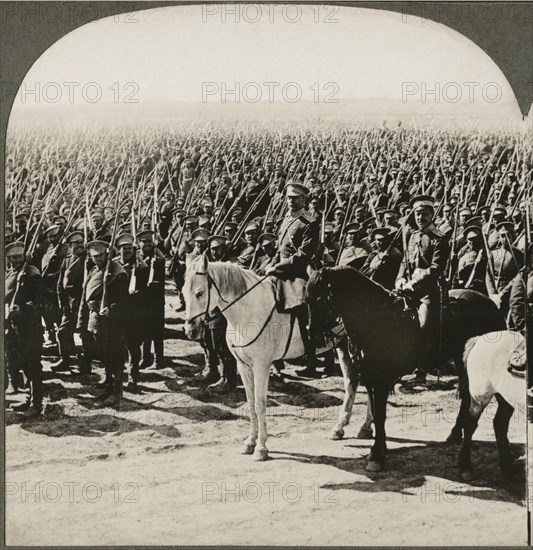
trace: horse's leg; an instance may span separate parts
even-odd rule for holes
[[[455,424],[446,440],[448,443],[459,443],[462,441],[463,433],[463,427],[470,405],[470,395],[466,371],[461,351],[453,355],[453,359],[456,372],[459,379],[459,390],[460,406],[457,418]]]
[[[512,458],[510,453],[509,442],[507,435],[510,420],[514,412],[514,408],[499,394],[494,395],[498,402],[498,408],[493,421],[494,430],[499,452],[500,466],[503,473],[509,475],[512,471]]]
[[[482,403],[475,399],[471,399],[471,404],[463,419],[464,437],[463,444],[460,452],[459,461],[459,466],[461,477],[464,481],[469,481],[473,479],[473,475],[471,461],[471,452],[472,438],[474,433],[477,428],[479,419],[487,403]]]
[[[254,382],[255,406],[259,429],[258,436],[258,442],[255,449],[254,455],[254,459],[260,461],[268,460],[268,451],[266,445],[266,441],[268,437],[266,422],[266,415],[269,377],[269,363],[265,365],[256,364],[254,374]]]
[[[367,409],[365,421],[361,427],[357,435],[357,439],[371,439],[373,436],[372,426],[374,419],[372,408],[372,402],[371,398],[370,393],[368,393],[367,400]]]
[[[342,439],[345,433],[343,428],[348,425],[352,414],[358,383],[357,375],[355,366],[351,358],[347,347],[337,347],[337,352],[343,376],[344,388],[344,398],[342,408],[337,423],[328,436],[329,439],[338,440]]]
[[[375,472],[380,471],[383,467],[385,458],[386,440],[385,426],[387,401],[389,389],[387,385],[380,384],[373,387],[373,406],[375,430],[376,430],[375,440],[366,468],[367,471]]]
[[[244,442],[241,452],[243,454],[253,454],[256,444],[258,432],[258,421],[255,408],[254,389],[254,379],[252,369],[241,362],[242,361],[237,360],[237,364],[238,370],[243,382],[245,389],[250,418],[250,429],[248,438]]]

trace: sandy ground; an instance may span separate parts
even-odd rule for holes
[[[524,463],[525,415],[519,411],[511,421],[509,436],[518,465],[516,477],[511,482],[500,475],[492,428],[495,406],[488,408],[476,433],[473,460],[477,476],[471,484],[460,483],[457,467],[458,447],[443,443],[452,426],[458,409],[455,378],[447,377],[406,393],[399,390],[389,400],[387,429],[389,454],[384,472],[369,474],[364,470],[371,441],[355,439],[366,410],[366,394],[358,392],[352,421],[342,442],[326,439],[339,413],[343,393],[341,376],[312,380],[297,377],[298,366],[288,365],[283,380],[271,383],[268,411],[270,461],[259,463],[238,452],[249,430],[243,386],[230,395],[207,390],[196,377],[204,365],[200,346],[184,338],[180,319],[172,310],[169,295],[166,352],[172,363],[167,369],[142,371],[141,394],[126,393],[119,410],[97,407],[93,397],[102,369],[87,377],[52,373],[45,361],[46,416],[42,421],[22,421],[15,413],[7,412],[6,536],[8,545],[190,545],[201,544],[250,545],[526,545],[527,536]]]

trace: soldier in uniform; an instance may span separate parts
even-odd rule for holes
[[[35,267],[26,263],[24,255],[24,244],[20,242],[15,242],[8,245],[5,250],[5,256],[11,267],[6,273],[5,284],[5,301],[7,309],[5,345],[6,361],[14,391],[18,391],[20,384],[20,371],[23,371],[29,383],[29,392],[25,402],[12,408],[15,410],[24,412],[25,416],[30,418],[39,416],[42,412],[42,404],[43,392],[41,356],[43,337],[40,310],[44,287],[40,273]]]
[[[288,205],[288,212],[281,225],[277,261],[275,265],[266,269],[265,274],[274,276],[286,282],[293,282],[297,279],[308,280],[308,272],[313,265],[315,255],[319,245],[319,224],[304,208],[306,198],[309,192],[308,188],[299,183],[290,183],[285,186]],[[312,377],[317,376],[316,368],[319,363],[316,357],[316,353],[307,331],[307,322],[308,312],[302,295],[300,304],[294,307],[294,312],[297,317],[307,358],[307,366],[301,374]]]
[[[80,231],[74,231],[67,236],[66,241],[70,248],[70,252],[65,258],[62,263],[58,280],[57,291],[62,315],[58,333],[60,360],[50,368],[54,371],[70,371],[71,359],[71,354],[75,353],[74,333],[77,321],[83,289],[84,282],[88,273],[93,266],[88,261],[84,240],[84,234]],[[79,356],[79,370],[81,374],[89,374],[91,370],[91,363],[94,353],[91,336],[84,329],[80,334],[82,345],[82,352]]]
[[[450,250],[448,242],[444,234],[437,230],[433,224],[434,214],[434,198],[428,195],[420,195],[412,199],[412,206],[416,228],[411,232],[406,252],[406,262],[402,263],[396,282],[396,288],[409,294],[418,306],[418,316],[423,335],[422,364],[415,371],[416,380],[425,380],[425,374],[430,367],[435,364],[435,353],[438,348],[440,333],[440,310],[444,284],[444,277]]]
[[[365,239],[361,239],[361,230],[359,224],[356,222],[352,222],[345,227],[345,246],[341,249],[338,265],[341,266],[349,266],[359,270],[363,267],[369,255],[372,251],[371,247]]]
[[[149,274],[147,284],[147,296],[146,325],[148,332],[143,344],[143,354],[140,368],[146,368],[153,363],[150,351],[152,341],[154,342],[155,360],[155,368],[165,368],[164,343],[165,289],[165,257],[155,245],[154,238],[154,232],[150,230],[143,230],[136,236],[141,245],[140,256],[149,268]]]
[[[459,253],[458,263],[454,287],[475,290],[487,295],[487,289],[485,280],[487,268],[487,258],[484,249],[482,231],[481,227],[475,224],[468,223],[464,229],[464,237],[466,241],[466,245]]]
[[[276,246],[277,236],[272,233],[263,233],[258,240],[258,245],[261,249],[263,253],[259,258],[257,262],[257,265],[254,270],[258,275],[263,276],[265,275],[268,268],[274,266],[276,262],[276,258],[277,250]]]
[[[402,260],[402,255],[398,249],[391,245],[392,235],[389,228],[385,227],[373,229],[372,236],[375,250],[370,253],[361,271],[365,275],[385,288],[392,290],[396,280]]]
[[[498,306],[503,315],[507,316],[509,309],[509,297],[513,279],[518,273],[524,264],[524,253],[511,245],[515,241],[514,226],[511,221],[502,221],[496,227],[499,236],[498,247],[491,251],[491,259],[495,281],[487,271],[486,283],[489,296]]]
[[[110,229],[107,224],[104,224],[104,216],[101,210],[96,210],[91,214],[92,228],[91,235],[93,240],[99,240],[109,242],[111,241],[112,233]]]
[[[209,387],[231,390],[235,389],[237,382],[237,366],[235,357],[230,352],[226,339],[227,321],[220,312],[209,319],[206,325],[204,335],[204,344],[207,349],[206,355],[208,359],[207,370],[204,380],[211,383]],[[219,261],[221,262],[230,261],[227,249],[227,239],[221,235],[213,235],[208,238],[208,247],[205,252],[209,261]]]
[[[87,249],[94,266],[88,274],[84,291],[82,295],[77,327],[80,332],[86,330],[93,334],[98,355],[105,368],[105,380],[103,384],[103,391],[98,398],[106,406],[118,405],[122,397],[123,376],[125,357],[124,305],[128,295],[128,287],[127,274],[121,265],[115,261],[108,262],[108,256],[111,252],[107,241],[92,241],[87,244]]]
[[[255,222],[251,222],[246,227],[244,232],[245,238],[246,246],[239,256],[237,261],[240,266],[247,269],[253,269],[257,266],[254,265],[257,259],[257,254],[256,250],[258,246],[259,228],[258,224]]]
[[[237,232],[238,225],[233,222],[225,222],[224,229],[223,233],[227,240],[228,254],[232,257],[238,257],[246,247],[247,243],[240,236],[236,241],[234,238]]]
[[[41,261],[41,273],[44,285],[45,293],[43,316],[48,333],[48,341],[44,344],[50,346],[57,344],[56,331],[56,326],[61,322],[61,314],[58,301],[57,288],[61,266],[65,258],[69,251],[68,245],[61,242],[61,230],[59,226],[51,225],[45,232],[49,242],[50,243]]]
[[[148,266],[137,254],[133,236],[125,233],[116,238],[116,245],[119,250],[119,256],[115,259],[123,268],[127,275],[128,285],[128,296],[125,300],[124,307],[124,318],[125,342],[131,368],[128,389],[138,391],[139,374],[141,355],[141,348],[146,330],[146,323],[144,314],[147,308],[147,286],[149,274]]]

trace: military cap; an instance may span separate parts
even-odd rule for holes
[[[353,222],[351,223],[346,225],[345,230],[346,234],[356,233],[359,231],[360,227],[358,223],[357,222]]]
[[[172,210],[172,215],[181,215],[185,216],[186,214],[186,210],[182,208],[176,208]]]
[[[505,215],[507,214],[507,210],[506,207],[499,205],[494,208],[494,214],[500,214]]]
[[[405,209],[410,207],[410,204],[407,202],[402,202],[397,205],[398,210],[401,212]]]
[[[514,230],[514,226],[513,222],[509,221],[503,221],[499,223],[496,226],[497,231],[506,230],[504,231]]]
[[[415,211],[421,208],[429,208],[433,209],[435,201],[433,197],[429,195],[419,195],[411,199],[411,206]]]
[[[387,214],[396,215],[397,217],[398,213],[396,210],[388,208],[386,208],[381,212],[383,215]]]
[[[191,236],[193,240],[197,242],[200,241],[207,241],[210,235],[209,231],[205,229],[199,228],[194,231]]]
[[[150,230],[141,230],[137,235],[137,240],[140,241],[146,240],[149,236],[150,239],[153,239],[154,233],[154,231]]]
[[[370,217],[363,221],[362,226],[365,228],[369,228],[371,225],[376,223],[376,218],[374,217]]]
[[[213,203],[211,199],[209,198],[204,198],[202,201],[202,205],[208,205],[213,206]]]
[[[24,254],[24,245],[23,243],[19,241],[15,241],[15,242],[8,244],[5,249],[5,256],[8,257],[8,258],[12,256]]]
[[[463,234],[465,239],[468,239],[469,237],[476,236],[474,237],[480,236],[482,232],[482,228],[477,225],[467,225],[464,230]]]
[[[211,248],[212,247],[218,247],[222,245],[227,243],[227,238],[221,235],[213,235],[208,238],[208,242]]]
[[[259,239],[259,243],[260,245],[264,245],[273,242],[275,242],[277,239],[276,235],[275,235],[271,233],[264,233],[260,235]]]
[[[194,221],[196,224],[197,220],[197,216],[193,215],[188,215],[184,217],[183,221],[186,222]]]
[[[71,207],[70,205],[65,203],[64,205],[63,203],[59,209],[59,213],[62,215],[63,215],[69,211]]]
[[[391,233],[389,228],[383,227],[376,227],[378,228],[373,229],[371,233],[371,237],[374,238],[378,236],[380,236],[388,239],[389,238],[391,237]]]
[[[259,230],[259,225],[255,222],[252,221],[246,225],[244,232],[246,233]]]
[[[109,246],[109,245],[106,241],[98,240],[94,240],[87,243],[87,248],[90,253],[93,250],[97,252],[99,251],[102,252],[107,250]]]
[[[125,222],[119,226],[119,229],[122,234],[122,232],[126,233],[130,231],[131,229],[131,222]]]
[[[461,207],[458,212],[459,214],[463,213],[472,214],[470,207],[466,206],[462,207]]]
[[[29,218],[29,214],[26,212],[20,212],[16,214],[15,219],[17,221],[18,221],[24,218],[25,219],[27,220]]]
[[[377,207],[376,209],[375,207],[375,212],[377,215],[382,214],[384,214],[386,207]]]
[[[480,216],[473,216],[469,217],[467,222],[465,225],[465,230],[467,226],[474,226],[481,227],[483,223],[483,218]]]
[[[83,232],[79,230],[76,230],[69,233],[65,240],[67,243],[71,243],[71,242],[73,239],[81,237],[83,240],[84,238],[84,234]]]
[[[287,197],[294,196],[301,196],[306,197],[309,193],[309,189],[304,185],[300,183],[294,182],[290,182],[285,187]]]
[[[210,224],[210,217],[204,215],[200,215],[197,219],[198,226],[202,227],[207,225]]]
[[[45,235],[49,236],[56,235],[60,232],[61,228],[59,226],[55,225],[51,225],[44,231]]]
[[[360,210],[366,210],[366,206],[363,204],[359,203],[354,206],[354,212],[356,212]]]
[[[320,198],[318,195],[313,195],[310,199],[310,201],[311,203],[316,202],[320,203],[321,199]]]
[[[94,218],[99,217],[103,219],[103,212],[100,210],[96,210],[91,213],[91,218]]]
[[[345,208],[342,206],[339,205],[334,208],[334,212],[339,212],[337,211],[344,212]]]
[[[236,229],[238,225],[237,223],[229,221],[228,221],[224,224],[224,228],[227,228]]]
[[[333,225],[329,224],[325,224],[324,227],[324,233],[333,233],[334,231]]]
[[[118,237],[117,238],[115,243],[117,247],[121,247],[125,245],[133,245],[134,243],[134,239],[132,235],[127,233],[124,233]]]

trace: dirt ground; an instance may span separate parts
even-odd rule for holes
[[[366,456],[373,441],[355,439],[366,412],[366,396],[362,388],[358,394],[351,423],[342,442],[326,439],[339,413],[343,393],[341,376],[312,380],[297,377],[299,366],[287,365],[283,380],[271,382],[268,412],[270,460],[261,463],[238,453],[249,428],[243,386],[230,395],[206,389],[197,377],[204,365],[200,346],[184,337],[180,318],[172,311],[173,296],[168,297],[165,351],[172,363],[166,369],[142,371],[141,394],[126,393],[119,410],[98,407],[93,398],[102,369],[87,377],[51,372],[49,361],[44,363],[46,415],[41,421],[22,421],[14,412],[6,412],[6,500],[6,533],[8,545],[456,545],[525,545],[527,540],[525,472],[525,414],[518,410],[511,422],[509,437],[519,467],[512,481],[501,477],[492,427],[495,406],[488,408],[476,433],[473,460],[477,478],[470,484],[460,482],[457,467],[458,446],[444,444],[458,412],[454,377],[431,378],[429,384],[406,392],[398,388],[389,400],[387,430],[389,452],[385,471],[373,475],[365,472]],[[7,404],[23,397],[7,395]]]

